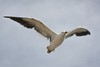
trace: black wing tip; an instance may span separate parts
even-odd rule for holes
[[[21,20],[23,19],[21,17],[9,16],[4,16],[4,18],[8,18],[13,20],[16,21],[18,20],[16,19]]]
[[[90,31],[86,31],[89,36],[91,34]]]
[[[89,32],[91,31],[86,30],[88,31],[85,31],[80,33],[76,33],[76,36],[84,36],[92,34]]]
[[[14,21],[18,22],[19,23],[25,27],[32,29],[34,26],[30,24],[29,24],[25,21],[22,19],[25,17],[20,17],[8,16],[4,16],[4,18],[8,18],[13,20]]]
[[[20,18],[20,17],[8,16],[2,16],[5,18],[10,18],[11,19],[16,18]]]
[[[8,16],[2,16],[5,18],[11,18]]]
[[[5,18],[21,18],[21,17],[9,16],[2,16]]]

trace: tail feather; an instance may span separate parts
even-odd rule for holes
[[[51,53],[53,51],[51,50],[50,49],[48,45],[47,47],[47,51],[48,49],[47,53]]]

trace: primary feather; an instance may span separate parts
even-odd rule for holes
[[[87,29],[83,28],[77,28],[73,30],[68,32],[65,37],[66,38],[67,38],[75,34],[77,36],[85,36],[89,34],[90,36],[90,33]]]
[[[15,21],[28,28],[34,28],[34,29],[45,37],[48,38],[50,38],[51,42],[52,41],[54,37],[56,34],[56,33],[51,30],[41,22],[35,19],[31,18],[19,17],[5,16],[3,17],[8,18],[9,18]]]

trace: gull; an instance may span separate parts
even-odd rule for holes
[[[15,21],[19,23],[25,27],[28,28],[32,29],[33,28],[39,33],[45,37],[50,40],[50,44],[51,45],[47,46],[47,53],[50,53],[55,50],[58,46],[62,44],[62,43],[65,39],[74,35],[79,36],[83,36],[90,35],[90,31],[86,30],[88,29],[82,28],[77,28],[68,32],[66,31],[62,32],[58,34],[54,32],[45,25],[40,21],[33,18],[22,17],[8,16],[3,16],[6,18],[10,18],[10,19]]]

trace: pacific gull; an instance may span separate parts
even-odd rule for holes
[[[77,36],[81,36],[90,35],[90,33],[87,29],[83,28],[77,28],[71,31],[67,32],[68,31],[62,32],[59,34],[58,34],[54,32],[45,25],[40,21],[37,20],[33,18],[20,17],[8,16],[4,16],[5,18],[9,18],[17,22],[26,27],[31,29],[34,28],[37,32],[41,34],[48,39],[50,39],[50,44],[51,45],[47,46],[47,53],[50,53],[56,49],[54,48],[57,48],[60,44],[61,46],[61,44],[64,40],[65,39],[75,34]]]

